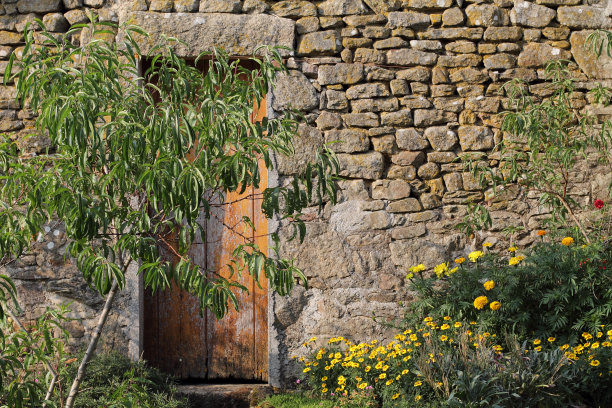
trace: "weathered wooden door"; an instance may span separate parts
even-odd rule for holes
[[[163,371],[184,379],[222,379],[226,378],[267,381],[268,361],[267,326],[267,282],[261,281],[261,289],[246,272],[238,281],[249,289],[249,293],[236,291],[240,311],[231,310],[222,320],[217,321],[213,313],[207,312],[203,318],[199,315],[198,300],[175,287],[153,294],[146,290],[144,302],[144,358],[150,363]],[[263,251],[267,252],[267,221],[261,211],[261,192],[251,188],[241,195],[234,193],[228,194],[225,201],[232,204],[212,208],[210,220],[206,220],[207,241],[194,244],[189,252],[192,259],[206,270],[219,271],[225,276],[229,275],[226,265],[230,259],[232,250],[239,244],[252,239]],[[253,110],[252,120],[259,121],[266,115],[266,100]],[[264,167],[260,166],[262,173],[260,191],[267,187],[267,174]],[[243,224],[243,215],[249,216],[255,226],[255,232]]]

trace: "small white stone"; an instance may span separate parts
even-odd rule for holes
[[[47,244],[47,248],[49,249],[53,249],[55,246],[56,245],[52,242],[50,242]]]
[[[58,236],[60,235],[60,231],[58,230],[54,230],[53,235],[57,237]]]
[[[49,233],[51,229],[49,228],[51,227],[45,226],[44,229],[45,233]]]
[[[551,50],[551,54],[554,55],[559,55],[560,53],[560,49],[556,48],[554,48]]]
[[[437,0],[437,5],[440,7],[444,7],[445,5],[445,0]]]
[[[476,96],[476,100],[480,100],[484,98],[485,97],[481,95],[477,97]]]

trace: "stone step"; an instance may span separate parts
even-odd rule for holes
[[[183,385],[178,386],[177,393],[181,396],[187,397],[194,408],[247,408],[256,406],[268,396],[275,392],[273,388],[266,384],[222,384],[215,383],[211,384]]]

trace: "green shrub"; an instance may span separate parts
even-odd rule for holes
[[[407,306],[404,326],[409,326],[427,316],[438,318],[447,315],[470,321],[476,321],[481,329],[503,334],[508,333],[516,334],[521,339],[554,337],[563,342],[575,342],[582,331],[595,331],[603,324],[609,324],[612,319],[612,270],[612,253],[600,244],[581,246],[542,242],[527,250],[523,256],[513,252],[506,256],[483,252],[483,256],[474,261],[458,259],[458,269],[439,272],[446,267],[437,265],[438,276],[412,268],[410,286],[417,294],[417,300]]]
[[[126,357],[115,353],[96,355],[89,364],[88,374],[83,383],[75,404],[78,408],[113,408],[117,407],[162,408],[189,408],[189,403],[175,395],[175,385],[172,378],[146,365],[143,361],[133,362]],[[69,365],[63,374],[64,384],[69,384],[76,373],[78,362],[76,361]]]
[[[556,339],[532,339],[521,343],[513,336],[497,336],[479,329],[477,324],[451,320],[448,315],[438,321],[428,317],[416,327],[396,335],[394,340],[386,344],[380,344],[375,340],[367,343],[355,344],[341,337],[331,339],[326,346],[315,346],[318,340],[314,338],[304,344],[312,350],[310,357],[302,359],[307,382],[313,393],[334,400],[335,406],[358,407],[380,406],[385,408],[417,406],[486,407],[547,407],[580,404],[596,407],[608,407],[612,402],[610,360],[612,356],[612,330],[583,333],[579,343],[561,345]],[[368,398],[360,398],[360,393],[369,392]]]

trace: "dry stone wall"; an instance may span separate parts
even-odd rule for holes
[[[86,21],[86,13],[93,11],[105,20],[133,20],[152,32],[175,30],[171,35],[185,35],[196,48],[214,46],[211,35],[235,54],[248,54],[262,25],[278,24],[279,38],[289,39],[288,74],[280,76],[270,104],[271,114],[290,105],[306,113],[296,141],[296,158],[278,158],[277,182],[284,183],[312,159],[317,148],[330,141],[341,163],[340,202],[335,206],[327,205],[320,215],[314,207],[306,213],[308,232],[304,243],[283,243],[282,253],[295,257],[310,278],[310,290],[297,289],[287,298],[271,296],[271,355],[272,379],[288,378],[295,372],[289,356],[300,352],[300,344],[312,335],[327,338],[341,334],[358,340],[389,334],[371,317],[392,318],[398,316],[398,302],[409,300],[403,278],[409,266],[422,262],[431,265],[455,257],[486,239],[501,248],[506,244],[500,230],[509,225],[523,225],[527,230],[514,236],[519,245],[529,246],[545,212],[533,199],[521,200],[518,190],[509,189],[494,197],[484,193],[456,159],[466,152],[496,164],[493,146],[503,138],[500,115],[509,102],[500,90],[505,81],[518,77],[528,82],[531,91],[542,98],[548,95],[543,67],[549,59],[573,59],[572,72],[579,84],[573,99],[574,106],[608,116],[611,112],[593,105],[586,92],[597,82],[612,83],[612,58],[597,59],[583,47],[590,30],[611,27],[612,2],[608,0],[497,0],[493,1],[435,0],[328,0],[324,1],[200,0],[3,0],[0,12],[0,69],[4,68],[9,53],[20,48],[25,23],[38,16],[53,31],[64,32],[70,24]],[[77,280],[72,262],[63,257],[62,229],[51,228],[35,249],[9,271],[18,278],[28,304],[39,305],[71,299],[85,322],[74,322],[75,338],[85,339],[99,301]],[[14,132],[17,139],[32,126],[33,115],[16,104],[12,87],[1,87],[0,131]],[[467,202],[486,199],[493,215],[493,230],[469,240],[454,228],[466,213]],[[610,178],[610,173],[594,169],[595,163],[587,162],[573,177],[572,192],[583,205],[600,196]],[[129,336],[130,315],[126,299],[116,312],[111,330],[118,345]],[[36,151],[47,146],[42,137],[22,141],[24,149]],[[240,15],[257,15],[256,22],[242,30]],[[285,238],[291,233],[281,224],[280,232]],[[197,12],[200,20],[187,18]]]

